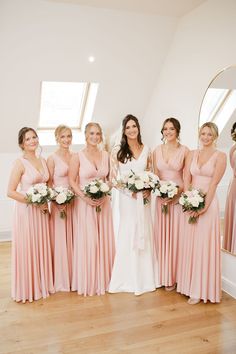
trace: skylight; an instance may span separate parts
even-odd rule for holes
[[[41,89],[41,97],[40,114],[38,128],[38,132],[41,145],[55,145],[54,131],[57,126],[61,124],[68,125],[73,130],[73,144],[84,144],[84,135],[83,131],[86,124],[91,121],[93,113],[98,89],[98,83],[76,82],[51,82],[43,81]]]

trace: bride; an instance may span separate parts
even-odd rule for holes
[[[150,191],[146,190],[137,194],[119,189],[120,194],[119,203],[119,210],[120,218],[116,249],[116,253],[109,290],[110,293],[123,292],[131,292],[136,295],[155,290],[159,286],[156,252],[154,248],[153,235],[153,231],[151,217],[150,203],[143,205],[143,198],[150,198]],[[141,139],[140,126],[137,118],[132,115],[127,115],[122,122],[122,136],[120,144],[113,149],[111,156],[111,180],[116,179],[132,171],[139,172],[151,169],[151,154],[147,146],[144,146]],[[141,233],[145,242],[139,242]]]

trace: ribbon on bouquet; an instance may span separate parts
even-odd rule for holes
[[[137,193],[136,210],[137,223],[136,227],[136,231],[134,237],[134,249],[136,249],[143,250],[145,245],[145,235],[144,216],[144,207],[143,196],[142,191],[141,193]]]

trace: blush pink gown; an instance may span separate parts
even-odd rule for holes
[[[110,281],[114,258],[115,251],[112,215],[110,197],[107,197],[105,202],[101,206],[101,211],[96,213],[96,208],[91,206],[80,198],[75,202],[74,215],[74,254],[73,267],[72,290],[84,296],[100,295],[104,294],[108,290],[108,286]],[[98,169],[89,161],[83,151],[78,152],[80,165],[79,172],[79,182],[81,187],[96,178],[101,178],[105,180],[109,172],[109,157],[107,152],[103,151],[101,164]]]
[[[223,247],[230,252],[231,252],[236,255],[236,151],[234,151],[230,160],[230,163],[232,167],[233,171],[233,177],[230,183],[228,191],[225,210],[224,223],[225,232],[224,233],[224,238]]]
[[[217,196],[215,195],[207,211],[203,214],[199,216],[198,221],[194,224],[188,224],[189,215],[185,212],[185,222],[181,231],[182,245],[182,249],[180,257],[180,271],[177,286],[177,291],[190,297],[196,299],[202,299],[205,303],[209,300],[214,303],[221,301],[221,262],[220,251],[221,247],[220,240],[220,214]],[[199,150],[195,150],[190,169],[192,176],[192,184],[193,188],[199,189],[205,193],[207,193],[210,184],[214,173],[218,153],[217,150],[204,165],[199,168],[197,162]]]
[[[54,293],[52,267],[52,263],[50,243],[49,224],[49,215],[42,213],[38,207],[18,202],[15,203],[12,237],[12,298],[16,301],[22,301],[23,302],[37,300],[41,298],[46,298],[50,293]],[[40,173],[28,160],[22,157],[20,160],[24,166],[25,171],[21,179],[19,192],[25,195],[29,188],[36,183],[44,183],[48,181],[49,175],[46,163],[43,159],[41,160],[44,169],[44,173]]]
[[[159,274],[160,284],[163,286],[173,286],[177,281],[179,253],[179,240],[180,222],[182,214],[182,209],[178,202],[172,203],[168,205],[168,213],[164,214],[161,209],[162,205],[158,201],[157,197],[156,202],[154,225],[154,238],[156,246],[159,269]],[[154,156],[156,165],[159,172],[159,179],[166,181],[174,181],[179,187],[183,188],[183,174],[184,160],[187,148],[182,145],[180,145],[173,157],[167,162],[163,159],[162,148],[160,145],[154,151]]]
[[[72,217],[73,201],[69,204],[67,204],[65,210],[66,214],[66,218],[62,219],[60,216],[60,211],[55,203],[51,203],[51,242],[53,255],[54,275],[54,283],[55,291],[70,291],[71,287],[72,277],[72,269],[73,247],[73,231],[72,233],[73,226]],[[68,167],[67,163],[62,160],[55,152],[52,156],[54,161],[54,165],[53,186],[56,187],[62,186],[67,188],[69,187],[68,174]]]

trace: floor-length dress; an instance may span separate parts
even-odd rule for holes
[[[109,195],[101,206],[101,211],[97,212],[95,207],[91,206],[81,198],[75,201],[75,205],[73,213],[74,237],[74,254],[73,265],[72,290],[84,295],[102,295],[108,290],[114,258],[115,251],[115,247],[113,226],[111,204]],[[96,178],[100,178],[105,180],[109,172],[109,157],[107,152],[102,151],[102,159],[101,164],[97,170],[94,165],[86,156],[84,151],[78,152],[79,158],[79,183],[81,188]]]
[[[73,201],[65,206],[66,217],[63,220],[60,216],[60,211],[55,203],[51,203],[51,218],[50,222],[51,228],[51,243],[52,247],[53,259],[54,283],[55,291],[70,291],[72,279],[72,268],[73,246],[73,228],[72,217]],[[64,161],[55,153],[52,156],[54,163],[54,174],[52,177],[53,186],[56,187],[60,187],[60,186],[68,188],[69,187],[68,174],[68,164]]]
[[[174,204],[170,203],[168,206],[168,210],[167,214],[162,212],[162,205],[156,197],[156,204],[154,220],[154,238],[156,246],[159,269],[159,274],[160,284],[163,286],[171,286],[175,284],[177,280],[179,253],[179,249],[180,245],[179,242],[180,222],[182,214],[182,209],[177,200]],[[155,149],[153,154],[158,171],[160,180],[175,182],[180,188],[183,188],[183,173],[184,161],[187,147],[180,145],[175,153],[168,162],[164,161],[161,144]]]
[[[154,290],[159,286],[158,271],[158,267],[153,237],[153,227],[151,217],[150,203],[146,205],[143,205],[142,193],[138,193],[141,197],[141,215],[138,209],[140,206],[139,201],[120,191],[119,206],[120,217],[118,235],[116,245],[116,252],[109,290],[110,293],[125,292],[131,292],[137,295]],[[134,172],[141,172],[145,170],[147,166],[147,162],[149,151],[145,145],[138,159],[133,159],[124,164],[119,161],[119,175],[125,175],[131,170]],[[144,234],[144,245],[139,244],[138,238],[140,225],[139,220],[143,218]]]
[[[19,202],[15,202],[12,237],[12,299],[23,302],[37,300],[41,298],[46,298],[49,294],[54,292],[53,282],[52,265],[49,228],[49,214],[43,214],[39,208],[35,206]],[[24,166],[24,173],[21,178],[19,192],[25,195],[29,188],[36,183],[43,183],[47,182],[49,175],[46,163],[42,158],[41,161],[43,166],[44,172],[40,173],[28,160],[22,157],[20,160]]]
[[[224,222],[224,235],[223,248],[235,254],[236,254],[236,152],[235,150],[231,157],[230,161],[233,171],[233,177],[229,185],[226,203],[225,209]]]
[[[180,270],[177,286],[177,291],[190,297],[196,299],[201,299],[205,302],[209,300],[214,303],[221,301],[221,262],[220,251],[221,247],[220,240],[220,215],[218,201],[216,193],[208,209],[204,214],[200,215],[196,223],[192,224],[188,224],[189,215],[185,213],[185,222],[180,234],[182,247]],[[208,161],[199,167],[197,163],[199,150],[193,152],[193,158],[190,169],[192,177],[192,188],[199,189],[206,194],[210,185],[215,169],[217,156],[219,152],[215,151]]]

